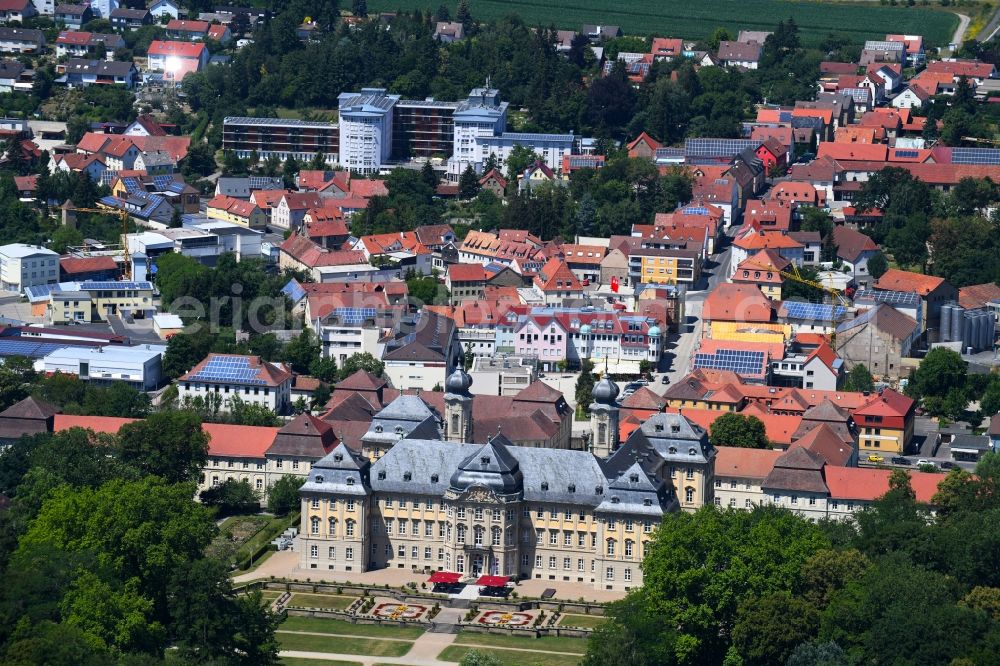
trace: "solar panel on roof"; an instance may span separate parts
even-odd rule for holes
[[[789,318],[806,320],[823,321],[830,321],[834,316],[839,320],[843,318],[846,313],[846,309],[840,306],[835,307],[827,304],[803,302],[799,301],[787,301],[782,303]]]
[[[919,152],[915,150],[895,150],[895,154],[897,157],[910,158],[915,158],[919,156]]]
[[[951,148],[952,164],[983,165],[1000,165],[1000,149],[990,148]]]
[[[376,318],[376,308],[348,308],[338,308],[334,309],[334,315],[339,318],[342,323],[350,325],[361,325],[364,321]]]
[[[195,374],[189,378],[202,381],[233,382],[254,385],[266,385],[266,381],[258,377],[259,369],[252,368],[247,357],[213,357]]]
[[[864,302],[868,301],[893,305],[902,305],[917,306],[920,301],[919,296],[912,292],[908,292],[885,290],[859,290],[855,295],[855,302]]]
[[[57,350],[70,345],[57,343],[43,343],[26,340],[0,340],[0,357],[19,356],[24,356],[30,358],[41,358]]]
[[[685,155],[700,157],[731,157],[748,148],[756,148],[760,145],[759,141],[744,139],[698,138],[685,139],[684,151]]]
[[[699,353],[695,355],[694,366],[697,368],[727,370],[743,375],[761,375],[764,371],[764,361],[765,353],[761,351],[718,349],[715,354]]]

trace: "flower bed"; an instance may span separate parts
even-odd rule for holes
[[[531,614],[519,612],[493,611],[485,611],[480,615],[476,621],[479,624],[489,626],[526,627],[530,625],[533,619]]]
[[[370,614],[372,617],[395,620],[417,620],[427,612],[428,608],[426,605],[398,603],[381,603],[374,607]]]

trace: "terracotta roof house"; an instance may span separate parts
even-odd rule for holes
[[[988,307],[988,304],[992,301],[1000,300],[1000,285],[994,282],[975,285],[970,285],[959,289],[959,304],[966,309],[972,309]]]
[[[546,262],[538,272],[533,280],[534,287],[543,295],[546,304],[555,305],[561,305],[565,300],[582,297],[583,289],[579,280],[563,259],[554,257]]]
[[[44,433],[53,431],[54,416],[60,411],[57,406],[42,400],[29,396],[16,403],[0,413],[0,444],[7,445],[12,444],[23,436]]]
[[[654,159],[657,149],[662,147],[662,144],[654,139],[645,132],[641,132],[639,136],[627,144],[627,149],[629,157],[638,158]]]
[[[868,236],[845,226],[836,225],[833,230],[833,242],[837,248],[837,257],[847,266],[855,281],[861,284],[867,284],[872,280],[868,268],[868,261],[880,252],[879,246]]]
[[[950,301],[958,300],[958,291],[948,282],[944,278],[895,269],[889,269],[873,284],[876,290],[900,291],[917,293],[925,303],[925,315],[924,319],[928,327],[935,327],[939,323],[941,306]]]
[[[722,283],[706,297],[703,305],[702,318],[707,323],[713,321],[759,322],[769,322],[773,320],[774,310],[773,304],[761,291],[757,286],[750,285]],[[710,330],[710,326],[705,325],[704,329],[706,333]]]

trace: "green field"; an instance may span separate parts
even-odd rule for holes
[[[473,632],[461,632],[456,639],[455,644],[474,646],[512,648],[530,650],[549,651],[584,654],[586,650],[586,639],[556,636],[545,636],[539,637],[502,634],[484,634]]]
[[[947,45],[958,23],[958,18],[952,13],[932,7],[894,7],[862,2],[798,2],[787,0],[712,0],[705,2],[691,2],[687,0],[634,0],[628,3],[611,3],[604,0],[474,0],[470,5],[474,18],[481,22],[517,13],[529,24],[552,25],[565,29],[579,29],[582,24],[619,25],[626,34],[667,36],[691,39],[707,38],[716,28],[725,27],[735,36],[739,30],[772,30],[778,21],[792,17],[798,25],[804,45],[816,45],[829,34],[834,33],[860,43],[866,39],[882,38],[887,32],[921,34],[930,45]],[[371,0],[368,4],[368,12],[421,9],[436,10],[441,3],[437,0]],[[454,12],[457,2],[444,3]]]
[[[362,666],[361,661],[341,661],[326,659],[299,659],[295,657],[282,657],[280,662],[286,666]]]
[[[358,597],[304,593],[294,592],[286,605],[290,606],[308,608],[318,608],[344,610],[350,606]]]
[[[604,623],[606,619],[602,616],[590,615],[564,614],[559,621],[559,626],[575,627],[579,627],[592,629]]]
[[[286,630],[303,631],[334,634],[342,634],[378,638],[380,637],[413,640],[424,633],[424,629],[416,626],[404,627],[380,625],[354,624],[341,620],[292,616],[288,616],[279,629]]]
[[[405,641],[391,641],[366,638],[347,638],[340,636],[325,636],[283,633],[279,632],[277,636],[281,650],[319,652],[376,656],[387,656],[396,657],[404,655],[409,651],[413,644]]]
[[[579,666],[582,657],[523,650],[491,650],[469,646],[451,645],[443,650],[438,657],[439,660],[458,663],[470,650],[477,650],[488,653],[497,658],[506,666]]]

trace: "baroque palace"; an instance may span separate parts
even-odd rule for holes
[[[666,513],[713,504],[715,453],[704,430],[678,414],[655,413],[622,443],[618,442],[618,387],[606,376],[593,388],[591,452],[513,445],[500,429],[484,442],[472,442],[471,377],[459,368],[447,378],[443,424],[437,438],[403,436],[374,462],[341,444],[313,465],[302,488],[301,568],[360,572],[389,567],[431,571],[444,570],[470,575],[488,574],[589,583],[598,589],[625,590],[642,583],[641,563],[649,537]]]

